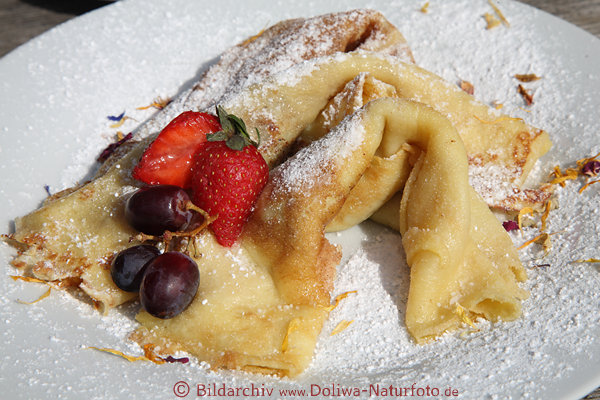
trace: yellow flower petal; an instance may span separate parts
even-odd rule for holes
[[[570,262],[573,263],[600,263],[600,259],[596,258],[591,258],[587,259],[580,259],[572,261]]]
[[[51,291],[51,287],[48,287],[47,291],[35,300],[30,302],[19,300],[17,300],[19,303],[29,305],[36,303],[42,300],[50,295]]]
[[[329,336],[333,336],[343,331],[349,327],[354,321],[355,320],[349,320],[351,321],[345,320],[341,320],[337,325],[332,331]]]
[[[127,355],[120,351],[108,348],[100,348],[92,346],[88,347],[88,348],[100,351],[102,352],[106,352],[114,355],[119,356],[131,362],[138,361],[151,361],[145,356],[131,356]]]
[[[467,314],[467,311],[458,303],[456,303],[455,309],[454,311],[464,323],[468,325],[474,329],[477,329],[475,325],[472,320],[471,320]]]
[[[533,215],[534,214],[534,210],[532,208],[528,207],[525,207],[520,210],[517,218],[519,230],[522,231],[522,220],[525,215],[529,215],[529,214]]]
[[[334,299],[334,303],[328,306],[322,306],[320,307],[329,312],[330,312],[338,306],[341,301],[341,300],[345,299],[348,295],[355,293],[357,293],[357,291],[349,291],[339,295]]]
[[[544,212],[541,218],[541,231],[545,231],[547,219],[552,206],[552,201],[550,200],[549,199],[546,203]]]
[[[14,280],[20,280],[28,282],[43,283],[47,283],[46,281],[31,277],[16,275],[11,275],[10,277]]]
[[[289,335],[300,327],[300,322],[301,324],[300,318],[295,317],[297,318],[293,318],[289,323],[288,326],[286,333],[282,342],[281,349],[282,352],[286,352],[288,350],[289,344]]]
[[[503,14],[499,8],[494,4],[492,0],[488,0],[489,5],[490,5],[499,18],[502,22],[504,24],[508,27],[510,25],[508,21]]]

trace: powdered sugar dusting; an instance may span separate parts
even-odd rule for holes
[[[232,48],[223,54],[218,64],[208,71],[206,82],[200,86],[199,90],[191,92],[185,103],[202,109],[214,104],[224,103],[229,98],[244,88],[263,81],[265,77],[270,76],[299,64],[304,60],[321,56],[331,53],[331,49],[337,49],[341,46],[339,37],[342,33],[339,27],[339,20],[348,20],[355,24],[363,25],[371,11],[363,9],[349,11],[346,15],[332,15],[325,23],[321,20],[308,18],[290,20],[273,31],[270,36],[264,35],[253,36],[247,39],[248,46],[239,46]],[[365,46],[376,46],[378,41],[383,40],[383,36],[371,35],[369,42]],[[388,51],[404,55],[405,44],[400,44],[395,47],[391,47]],[[284,74],[278,77],[285,80],[289,85],[292,76]],[[254,57],[258,52],[262,52],[262,57]],[[369,30],[365,28],[366,33],[371,34]]]
[[[509,195],[513,195],[512,190],[515,187],[510,183],[516,174],[513,170],[500,165],[488,165],[482,166],[474,164],[469,164],[469,182],[483,198],[489,204],[497,204],[503,200]]]
[[[302,149],[278,168],[277,173],[282,188],[290,192],[309,193],[316,183],[327,185],[332,177],[331,171],[336,171],[343,167],[349,156],[358,149],[363,142],[365,133],[360,115],[353,118],[346,118],[336,128],[323,138]]]
[[[205,2],[123,0],[107,8],[107,12],[85,16],[77,26],[68,24],[2,60],[2,76],[16,77],[0,83],[12,101],[1,109],[0,164],[0,199],[7,227],[14,216],[32,210],[45,195],[43,184],[57,190],[85,178],[97,153],[113,140],[117,129],[110,128],[106,116],[125,112],[134,118],[120,129],[127,131],[151,116],[154,111],[133,111],[158,96],[171,96],[185,91],[196,73],[203,71],[222,50],[278,20],[364,6],[379,8],[408,39],[418,64],[454,82],[463,79],[473,83],[478,100],[505,104],[502,111],[548,131],[556,145],[537,167],[534,179],[545,179],[552,165],[572,166],[577,159],[600,152],[597,94],[600,90],[600,75],[597,70],[600,45],[596,40],[518,3],[496,1],[512,25],[487,31],[482,14],[492,11],[487,1],[430,1],[428,14],[419,11],[424,1],[321,1],[294,6],[280,0],[258,10],[247,3],[211,2],[209,14]],[[3,393],[8,398],[102,399],[107,398],[173,397],[173,384],[185,380],[193,389],[199,384],[249,388],[252,383],[270,388],[311,390],[312,385],[369,389],[369,385],[432,386],[457,389],[461,399],[576,398],[593,389],[600,361],[599,264],[571,262],[578,259],[599,258],[600,232],[599,184],[579,193],[581,180],[557,189],[558,209],[551,212],[548,222],[552,245],[547,255],[537,243],[520,251],[529,276],[525,286],[532,296],[524,302],[524,316],[515,322],[493,324],[477,321],[478,331],[446,335],[432,345],[415,346],[402,323],[409,275],[397,234],[369,223],[330,238],[344,245],[344,261],[339,268],[334,295],[356,289],[331,314],[318,343],[313,364],[297,382],[234,372],[211,372],[204,363],[158,365],[129,362],[87,348],[93,346],[114,348],[129,354],[139,354],[140,349],[125,337],[134,325],[135,304],[102,317],[84,300],[54,289],[49,297],[29,307],[15,300],[34,300],[47,288],[8,279],[15,271],[6,264],[15,251],[0,245],[4,271],[0,299],[4,361],[0,367]],[[543,79],[527,84],[534,96],[534,104],[528,108],[516,92],[515,73],[535,73]],[[510,234],[517,246],[538,234],[539,224]],[[331,337],[333,328],[342,320],[355,321],[345,330]],[[276,392],[271,398],[293,398]],[[494,175],[504,171],[480,171]]]

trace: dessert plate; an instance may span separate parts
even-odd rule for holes
[[[582,180],[557,188],[558,207],[548,218],[548,231],[553,233],[548,254],[536,243],[520,251],[530,277],[525,286],[532,294],[524,304],[524,316],[514,323],[487,324],[479,321],[476,328],[445,336],[430,345],[418,346],[411,341],[403,324],[408,274],[398,234],[369,222],[330,238],[344,247],[344,260],[339,267],[335,294],[356,290],[334,310],[321,335],[311,367],[296,381],[231,372],[214,372],[201,363],[155,365],[147,362],[130,362],[92,347],[114,349],[133,356],[141,351],[126,338],[135,325],[136,304],[116,310],[103,318],[83,297],[55,290],[35,304],[22,304],[46,294],[47,286],[10,279],[17,272],[8,264],[14,249],[0,245],[0,306],[3,360],[0,366],[0,385],[5,396],[12,399],[79,398],[271,397],[275,398],[401,396],[481,398],[577,399],[600,385],[600,293],[600,265],[573,261],[600,257],[598,187],[594,184],[579,194]],[[568,23],[520,3],[505,1],[497,4],[509,23],[487,30],[484,15],[496,13],[487,1],[430,1],[425,13],[423,1],[396,1],[381,3],[363,0],[306,2],[260,1],[156,1],[124,0],[69,21],[22,46],[0,60],[0,85],[3,97],[0,113],[0,205],[3,233],[13,230],[13,218],[36,208],[45,197],[89,177],[95,168],[94,159],[119,131],[127,133],[153,114],[154,108],[143,108],[158,98],[176,96],[226,48],[280,20],[360,7],[378,8],[406,36],[418,64],[453,82],[470,81],[479,100],[503,104],[503,111],[548,131],[555,145],[536,168],[532,181],[545,181],[553,166],[573,167],[576,160],[600,153],[600,72],[600,40]],[[516,74],[533,74],[542,79],[522,84],[533,96],[533,104],[527,106],[517,91]],[[536,235],[536,228],[525,228],[522,233],[511,233],[517,246]],[[342,320],[354,321],[347,329],[331,337],[332,329]],[[121,125],[111,118],[124,114]]]

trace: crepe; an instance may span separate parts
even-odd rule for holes
[[[239,245],[230,250],[218,245],[211,233],[207,232],[194,241],[194,251],[202,276],[199,293],[189,308],[180,315],[168,321],[157,319],[144,312],[137,316],[143,327],[135,337],[142,344],[159,342],[169,350],[183,350],[210,362],[212,366],[273,373],[278,375],[295,376],[309,365],[318,335],[329,312],[335,269],[341,258],[341,250],[325,240],[324,227],[341,206],[348,193],[360,178],[369,161],[369,155],[376,147],[376,137],[367,137],[359,132],[354,140],[349,140],[345,130],[338,132],[296,154],[275,169],[257,202],[255,211],[246,225]],[[300,185],[296,175],[315,184]],[[159,338],[169,338],[165,344]]]
[[[15,220],[16,230],[12,238],[26,246],[12,263],[39,278],[51,281],[61,281],[80,288],[89,295],[103,312],[136,296],[117,289],[106,272],[115,253],[130,245],[129,238],[136,233],[123,220],[123,205],[129,194],[141,184],[130,178],[129,171],[148,143],[172,119],[185,110],[212,110],[214,105],[223,101],[224,97],[238,96],[243,88],[309,58],[328,55],[347,50],[366,49],[396,56],[409,61],[413,58],[402,34],[378,12],[370,10],[355,10],[310,18],[283,21],[226,51],[217,63],[208,69],[191,89],[185,91],[158,114],[135,131],[135,139],[126,144],[128,152],[119,151],[103,164],[93,181],[65,191],[51,197],[42,208]],[[277,138],[277,125],[265,121],[258,125],[265,136],[270,132],[269,150],[261,151],[271,166],[284,158],[290,148]]]
[[[139,242],[129,240],[137,233],[124,222],[123,211],[125,200],[140,184],[129,176],[142,152],[162,127],[183,110],[204,110],[218,104],[245,121],[249,132],[261,131],[260,152],[273,170],[237,245],[229,250],[218,245],[210,231],[203,232],[190,243],[179,243],[199,264],[201,278],[198,294],[188,309],[172,320],[159,320],[142,311],[137,318],[143,326],[133,337],[140,343],[159,343],[164,351],[185,350],[218,367],[296,376],[308,366],[319,334],[330,309],[330,294],[341,252],[324,238],[325,230],[341,230],[382,213],[400,233],[412,272],[406,326],[419,343],[459,326],[461,321],[453,310],[459,305],[468,315],[481,315],[492,320],[517,318],[525,294],[516,283],[526,278],[510,239],[468,181],[468,162],[495,153],[483,163],[512,170],[502,182],[517,191],[537,158],[550,147],[547,134],[518,120],[501,118],[488,107],[437,76],[414,65],[403,36],[376,11],[355,11],[281,23],[227,51],[192,87],[136,132],[139,142],[129,144],[131,151],[111,157],[93,181],[55,196],[41,208],[17,220],[13,239],[23,246],[13,264],[44,280],[67,282],[82,289],[104,312],[136,296],[117,289],[110,277],[109,264],[116,253]],[[397,132],[381,126],[382,121],[402,128]],[[433,159],[440,162],[436,170],[427,170]],[[435,178],[436,186],[422,183]],[[431,215],[446,215],[433,220]]]
[[[381,82],[380,89],[387,89],[393,94],[390,86],[406,97],[417,97],[424,102],[417,111],[394,114],[383,105],[373,110],[375,104],[388,104],[389,98],[369,102],[364,107],[363,120],[372,114],[386,116],[385,124],[400,126],[394,134],[382,134],[383,128],[370,128],[368,122],[361,123],[356,130],[365,129],[373,137],[382,136],[359,181],[344,200],[354,202],[352,207],[344,207],[330,218],[333,223],[338,222],[337,228],[345,228],[368,218],[373,209],[386,201],[402,187],[401,201],[394,210],[401,235],[409,265],[417,265],[411,271],[411,284],[407,313],[407,327],[419,343],[456,327],[463,322],[455,310],[458,304],[467,315],[482,315],[491,320],[513,320],[521,314],[520,301],[528,296],[518,285],[526,276],[510,237],[480,197],[469,184],[467,147],[460,138],[461,127],[464,137],[476,134],[485,137],[492,134],[509,136],[529,134],[532,142],[541,137],[547,140],[545,133],[527,126],[521,121],[509,120],[500,126],[482,123],[474,132],[470,120],[489,118],[491,111],[454,86],[412,64],[408,64],[369,52],[355,52],[314,61],[310,67],[302,66],[303,74],[291,74],[296,78],[288,82],[277,76],[247,90],[244,95],[227,106],[248,121],[251,126],[267,112],[289,136],[286,140],[290,142],[313,126],[320,112],[337,93],[343,93],[346,82],[356,85],[365,71]],[[437,150],[439,162],[430,161],[431,151],[420,136],[407,136],[404,130],[432,136],[437,129],[449,136]],[[346,117],[313,145],[323,140],[355,119],[359,109]],[[296,173],[293,185],[311,188],[312,183]],[[435,169],[424,173],[414,172],[424,168],[422,163],[435,165]],[[450,143],[460,145],[461,150],[454,154]],[[353,168],[357,160],[349,160],[346,168]],[[423,254],[431,254],[436,256],[422,260]],[[324,172],[329,168],[314,166]],[[394,130],[386,126],[385,133]],[[309,156],[304,163],[312,163]]]
[[[185,90],[156,116],[136,130],[136,138],[146,138],[161,130],[167,123],[185,110],[214,110],[215,105],[222,104],[227,100],[237,96],[244,88],[261,82],[268,77],[309,60],[334,54],[360,50],[371,51],[392,56],[406,62],[415,62],[410,48],[403,35],[378,11],[366,9],[356,9],[351,11],[328,14],[307,18],[299,18],[282,21],[226,50],[220,55],[218,61],[203,72],[191,88]],[[286,149],[275,148],[270,151],[271,157],[278,156],[267,160],[271,167],[285,159]],[[267,120],[260,124],[266,132],[277,137],[277,125],[269,125]],[[271,145],[276,146],[275,140]]]

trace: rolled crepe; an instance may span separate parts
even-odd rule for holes
[[[399,225],[403,245],[411,271],[406,316],[406,327],[417,341],[421,342],[458,327],[463,321],[457,307],[472,315],[481,315],[490,320],[513,320],[521,315],[521,302],[528,294],[517,285],[527,277],[509,236],[481,198],[468,183],[468,168],[466,152],[457,132],[447,119],[429,108],[397,100],[383,99],[367,104],[361,120],[368,131],[383,131],[384,138],[398,146],[405,142],[421,150],[421,154],[412,169],[403,189],[399,213]]]

